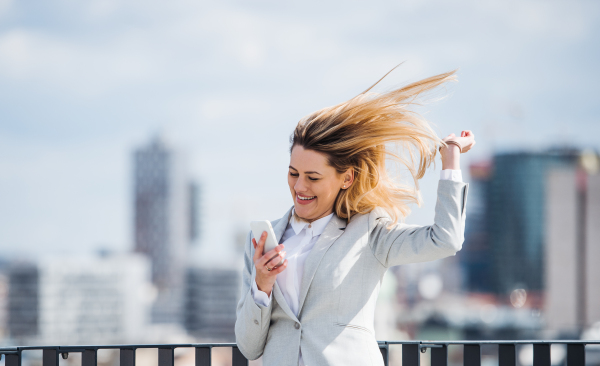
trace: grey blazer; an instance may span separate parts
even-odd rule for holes
[[[337,365],[383,366],[383,361],[374,333],[374,311],[383,275],[389,267],[409,263],[430,261],[453,255],[461,248],[464,240],[465,212],[468,184],[449,180],[439,180],[434,222],[432,226],[422,226],[400,223],[388,227],[392,220],[383,209],[378,208],[367,214],[354,215],[348,223],[335,214],[328,224],[306,259],[301,285],[298,318],[290,310],[277,283],[273,287],[273,299],[267,308],[256,304],[251,293],[251,285],[256,273],[253,261],[254,250],[249,233],[246,241],[241,298],[237,307],[237,318],[235,326],[236,341],[241,352],[250,360],[257,359],[262,355],[264,366],[298,365],[299,349],[307,366]],[[272,222],[275,233],[280,241],[292,213],[291,209],[280,219]]]

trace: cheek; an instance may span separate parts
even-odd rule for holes
[[[315,193],[324,198],[327,202],[334,201],[337,196],[338,190],[336,186],[331,184],[326,186],[320,187],[320,192],[315,192]]]

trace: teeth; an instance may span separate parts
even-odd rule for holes
[[[310,200],[316,197],[317,196],[307,197],[303,197],[299,196],[297,197],[301,200]]]

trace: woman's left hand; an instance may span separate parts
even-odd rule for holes
[[[460,152],[456,144],[449,144],[445,147],[441,147],[440,151],[442,163],[442,169],[460,170],[460,155],[470,150],[475,144],[474,134],[469,130],[463,130],[460,137],[458,137],[453,133],[441,140],[445,142],[450,141],[455,141],[460,145],[462,150]]]
[[[462,148],[462,153],[465,153],[471,149],[475,145],[475,141],[474,134],[469,130],[463,130],[460,137],[458,137],[453,133],[447,136],[446,138],[442,139],[442,141],[446,142],[450,140],[458,142]],[[442,147],[442,151],[444,150]]]

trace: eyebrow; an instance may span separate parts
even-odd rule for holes
[[[314,171],[307,171],[303,173],[308,174],[315,174],[322,175],[321,173]],[[290,165],[289,168],[294,170],[297,171],[299,171]]]

